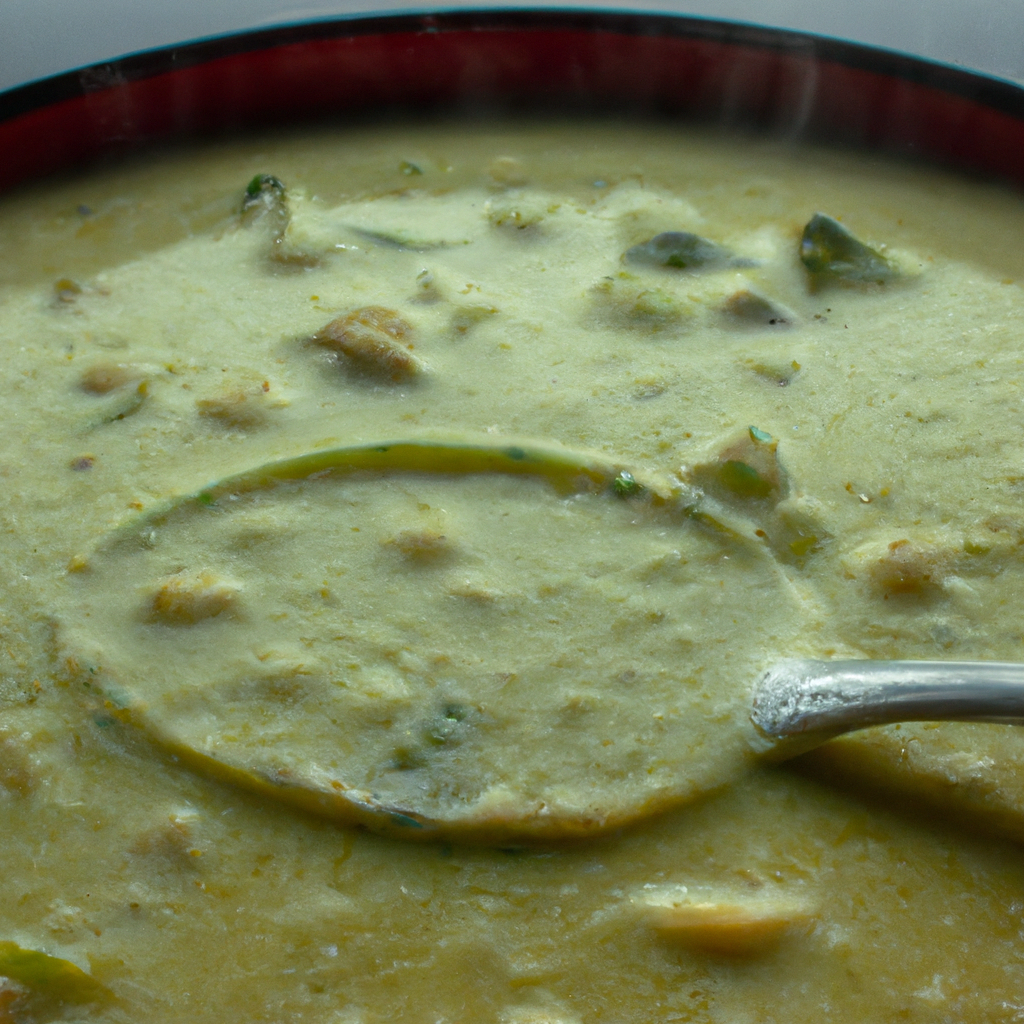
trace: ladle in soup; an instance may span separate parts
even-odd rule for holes
[[[781,756],[799,745],[767,743],[750,719],[751,685],[783,651],[806,652],[811,596],[752,530],[685,484],[597,454],[528,443],[421,439],[317,451],[231,476],[132,518],[72,565],[56,617],[70,673],[106,724],[136,724],[181,759],[209,774],[325,815],[411,838],[446,838],[496,843],[588,837],[684,802],[741,776],[769,745]]]

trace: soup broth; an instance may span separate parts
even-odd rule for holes
[[[432,1022],[1014,1021],[1021,1010],[1024,871],[1010,837],[1024,833],[1024,737],[1009,726],[901,725],[835,740],[793,771],[759,763],[748,701],[757,672],[786,656],[1024,660],[1018,601],[1024,579],[1020,502],[1022,205],[1016,194],[927,168],[670,126],[593,123],[399,125],[262,137],[164,155],[23,191],[0,201],[0,340],[5,356],[0,628],[1,1020]],[[831,783],[861,779],[905,799],[886,806]]]

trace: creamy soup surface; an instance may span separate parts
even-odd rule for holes
[[[1024,1019],[1024,735],[1006,726],[900,725],[837,739],[789,768],[765,763],[748,712],[756,675],[781,657],[1024,660],[1021,346],[1024,209],[1016,194],[932,170],[673,127],[613,124],[438,125],[295,133],[170,152],[0,199],[0,333],[6,380],[0,499],[0,851],[0,1021],[633,1022],[1008,1021]]]

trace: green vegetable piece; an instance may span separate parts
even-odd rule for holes
[[[634,264],[690,270],[708,268],[737,267],[747,267],[755,265],[753,261],[737,257],[728,249],[714,242],[689,232],[664,232],[641,244],[634,246],[625,253],[624,260]]]
[[[243,212],[258,203],[273,205],[283,200],[286,192],[284,184],[275,176],[267,174],[256,174],[246,187],[242,205]]]
[[[407,160],[402,160],[399,165],[399,169],[401,173],[408,176],[421,175],[424,173],[422,168],[415,163]]]
[[[36,994],[65,1002],[78,1003],[92,1002],[110,995],[109,990],[94,978],[69,961],[34,950],[24,948],[12,941],[0,941],[0,975],[32,990]]]
[[[760,429],[752,425],[748,427],[750,439],[756,443],[770,443],[772,440],[772,435],[769,433]]]
[[[883,284],[900,276],[898,268],[879,252],[860,241],[846,228],[836,220],[824,214],[816,213],[804,228],[800,246],[800,258],[809,272],[818,278],[828,278],[855,283],[874,283]]]
[[[623,470],[614,478],[612,486],[615,495],[621,498],[626,498],[634,496],[642,492],[644,488],[634,477],[629,471]]]
[[[722,485],[737,496],[745,498],[766,498],[772,493],[772,483],[753,467],[746,463],[739,460],[728,460],[721,465],[719,475]]]

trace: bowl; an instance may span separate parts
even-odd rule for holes
[[[212,140],[255,130],[457,115],[479,121],[520,116],[604,116],[706,125],[725,134],[825,145],[935,166],[1016,187],[1024,183],[1024,91],[1008,82],[886,50],[800,33],[684,16],[589,11],[463,10],[311,22],[160,48],[25,85],[0,95],[0,190],[9,191],[173,143]],[[274,852],[242,851],[251,886],[225,885],[179,864],[216,862],[218,852],[188,809],[132,839],[131,856],[146,859],[160,879],[182,876],[181,891],[155,898],[150,891],[125,892],[123,908],[91,910],[90,864],[78,865],[75,895],[32,910],[47,925],[46,959],[31,962],[25,975],[65,978],[68,1005],[100,999],[78,974],[145,1002],[145,984],[110,956],[81,954],[83,929],[114,933],[136,914],[192,914],[225,930],[224,947],[197,964],[180,941],[169,953],[168,971],[184,983],[174,998],[161,991],[160,1020],[201,1012],[231,1020],[234,1007],[218,1004],[218,978],[259,990],[261,942],[286,950],[276,966],[302,988],[282,996],[293,1019],[374,1020],[374,1011],[328,1001],[347,979],[331,971],[375,924],[385,929],[406,911],[420,931],[397,954],[373,953],[381,991],[388,991],[398,970],[411,970],[422,1002],[405,1019],[463,1019],[450,975],[497,980],[523,996],[515,1007],[489,1006],[490,1017],[511,1023],[596,1019],[621,993],[600,990],[617,948],[600,913],[571,919],[602,950],[575,1005],[571,984],[542,968],[552,934],[538,932],[537,947],[508,955],[470,930],[460,936],[460,912],[491,915],[497,933],[573,910],[576,882],[552,865],[558,848],[492,850],[405,846],[392,840],[344,830],[291,810],[262,809],[255,798],[213,784],[221,816],[238,806],[263,817],[293,875],[275,874]],[[800,899],[774,900],[771,887],[790,869],[787,863],[770,878],[762,868],[729,867],[729,900],[716,890],[651,882],[625,901],[641,949],[652,926],[673,951],[660,959],[649,951],[636,985],[644,1008],[657,1005],[676,978],[688,979],[684,995],[672,990],[674,1019],[702,1019],[719,979],[734,975],[767,991],[805,955],[785,937],[814,929],[815,909]],[[663,821],[635,834],[616,835],[573,857],[571,871],[594,876],[642,859],[644,846],[670,848],[672,824]],[[831,849],[854,843],[867,863],[898,843],[858,805],[814,790],[850,823],[833,835],[823,823],[822,863]],[[692,828],[740,848],[743,810],[817,783],[767,782],[764,792],[741,788],[725,825],[706,803],[693,809]],[[951,866],[892,883],[901,901],[912,900],[915,886],[973,885],[970,867]],[[261,917],[254,890],[265,885],[281,908],[307,868],[319,887],[314,898],[304,889],[293,916]],[[949,998],[939,963],[926,986],[899,995],[927,1015]],[[433,879],[446,870],[473,879],[454,900],[436,896]],[[1014,854],[996,844],[972,857],[1013,877]],[[513,890],[504,871],[511,860],[547,902]],[[380,923],[353,914],[355,884],[380,907]],[[970,1010],[970,987],[998,986],[978,963],[975,979],[956,980]],[[927,962],[929,921],[918,925],[912,955]],[[96,728],[116,728],[120,708],[96,707]],[[820,941],[855,961],[838,927]],[[900,839],[933,865],[932,840]],[[0,936],[0,974],[17,966],[4,936]],[[157,757],[129,740],[123,757]],[[9,940],[40,952],[38,939],[27,933]],[[173,751],[162,769],[172,776],[182,770]],[[74,302],[73,282],[58,291],[58,301]],[[833,870],[830,883],[840,892],[848,880]],[[435,918],[446,937],[441,944],[431,934]],[[188,790],[199,805],[205,781]],[[909,874],[907,853],[892,869]],[[413,997],[407,976],[398,1002]],[[691,850],[691,865],[713,860]],[[780,1010],[790,995],[773,993]],[[744,887],[759,890],[752,904]]]

